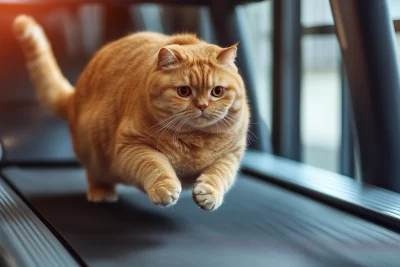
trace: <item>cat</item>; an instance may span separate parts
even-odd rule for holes
[[[250,118],[249,106],[244,83],[235,64],[237,45],[225,48],[209,44],[192,34],[176,34],[171,36],[152,32],[136,32],[105,45],[94,55],[81,74],[74,88],[61,73],[50,44],[41,26],[29,15],[18,15],[13,22],[13,30],[25,56],[27,68],[39,101],[44,107],[55,115],[67,121],[76,157],[85,170],[88,184],[87,199],[92,202],[117,201],[116,184],[133,185],[146,194],[155,205],[170,206],[176,203],[183,189],[192,187],[193,198],[199,207],[207,211],[215,210],[223,203],[224,195],[232,186],[247,145],[247,135]]]

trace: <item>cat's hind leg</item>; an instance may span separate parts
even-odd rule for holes
[[[90,202],[115,202],[118,200],[118,196],[116,190],[116,185],[112,183],[105,183],[98,180],[92,176],[88,173],[87,176],[88,187],[87,196],[87,200]]]

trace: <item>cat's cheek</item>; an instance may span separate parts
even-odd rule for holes
[[[241,100],[235,100],[231,107],[233,111],[238,111],[241,107],[242,105]]]

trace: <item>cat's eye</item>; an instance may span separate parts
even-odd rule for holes
[[[177,88],[177,92],[180,97],[187,97],[191,95],[191,91],[190,87],[186,86],[182,86]]]
[[[218,87],[214,87],[211,92],[211,95],[214,97],[222,97],[224,93],[224,88],[220,86],[216,86]]]

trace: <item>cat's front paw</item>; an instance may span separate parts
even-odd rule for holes
[[[196,181],[193,191],[193,198],[197,205],[201,208],[208,211],[216,210],[223,202],[223,193],[210,182],[208,177],[202,174]]]
[[[147,192],[148,195],[150,199],[154,204],[164,206],[170,206],[176,204],[177,201],[182,190],[180,182],[175,180],[166,179],[158,182],[151,187]]]

